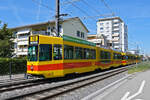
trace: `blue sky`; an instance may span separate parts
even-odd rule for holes
[[[150,54],[150,49],[149,45],[150,39],[149,40],[150,34],[150,15],[149,10],[150,12],[150,5],[149,7],[150,1],[148,0],[105,0],[105,1],[110,7],[115,14],[117,16],[121,17],[125,22],[128,26],[129,44],[129,49],[135,49],[137,43],[140,47],[142,52],[144,52],[148,54]],[[41,1],[39,0],[0,0],[0,20],[3,22],[8,23],[8,27],[14,27],[22,25],[32,24],[34,23],[43,22],[54,19],[55,9],[55,0],[41,0],[42,5],[37,4]],[[96,33],[96,20],[101,17],[86,18],[86,19],[83,17],[102,15],[100,14],[107,15],[111,13],[111,12],[104,4],[101,0],[76,0],[76,2],[74,2],[75,7],[71,4],[66,2],[69,1],[75,1],[75,0],[61,0],[61,13],[65,13],[69,14],[69,16],[64,18],[73,17],[79,16],[81,19],[90,31],[92,34]]]

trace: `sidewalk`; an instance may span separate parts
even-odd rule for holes
[[[20,79],[25,79],[25,74],[14,74],[16,75],[11,75],[11,76],[11,80],[9,75],[6,75],[0,76],[0,83],[4,82],[5,80],[5,82],[8,81]]]
[[[98,92],[100,93],[91,99],[89,100],[150,100],[150,94],[149,96],[150,90],[150,77],[149,79],[150,74],[150,70],[147,71],[143,72],[141,72],[137,73],[126,79],[114,85],[113,85],[109,88],[102,92]]]

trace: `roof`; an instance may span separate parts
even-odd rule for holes
[[[123,21],[121,18],[116,16],[116,17],[103,18],[101,18],[97,21],[104,21],[108,20],[119,19],[122,23]]]
[[[34,24],[30,24],[16,27],[12,28],[9,29],[14,30],[25,28],[31,28],[37,26],[46,25],[51,24],[55,24],[55,20],[50,21],[44,22]],[[60,20],[60,24],[61,23],[72,20],[78,20],[80,22],[87,32],[89,32],[89,30],[87,28],[80,19],[79,17],[72,17],[74,18],[63,19],[65,20]]]

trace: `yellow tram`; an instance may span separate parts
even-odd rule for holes
[[[129,61],[125,63],[127,64],[122,64],[123,62],[122,55],[126,56],[126,54],[116,51],[110,49],[106,49],[98,47],[93,43],[68,36],[58,37],[54,37],[42,35],[34,35],[29,37],[28,57],[27,66],[27,74],[35,76],[42,76],[46,78],[58,77],[62,77],[68,74],[75,73],[82,73],[92,71],[99,69],[107,69],[113,67],[118,67],[122,65],[132,64],[132,63],[136,62],[136,58],[135,61]]]

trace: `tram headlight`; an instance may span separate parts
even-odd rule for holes
[[[33,64],[30,68],[33,72]]]

